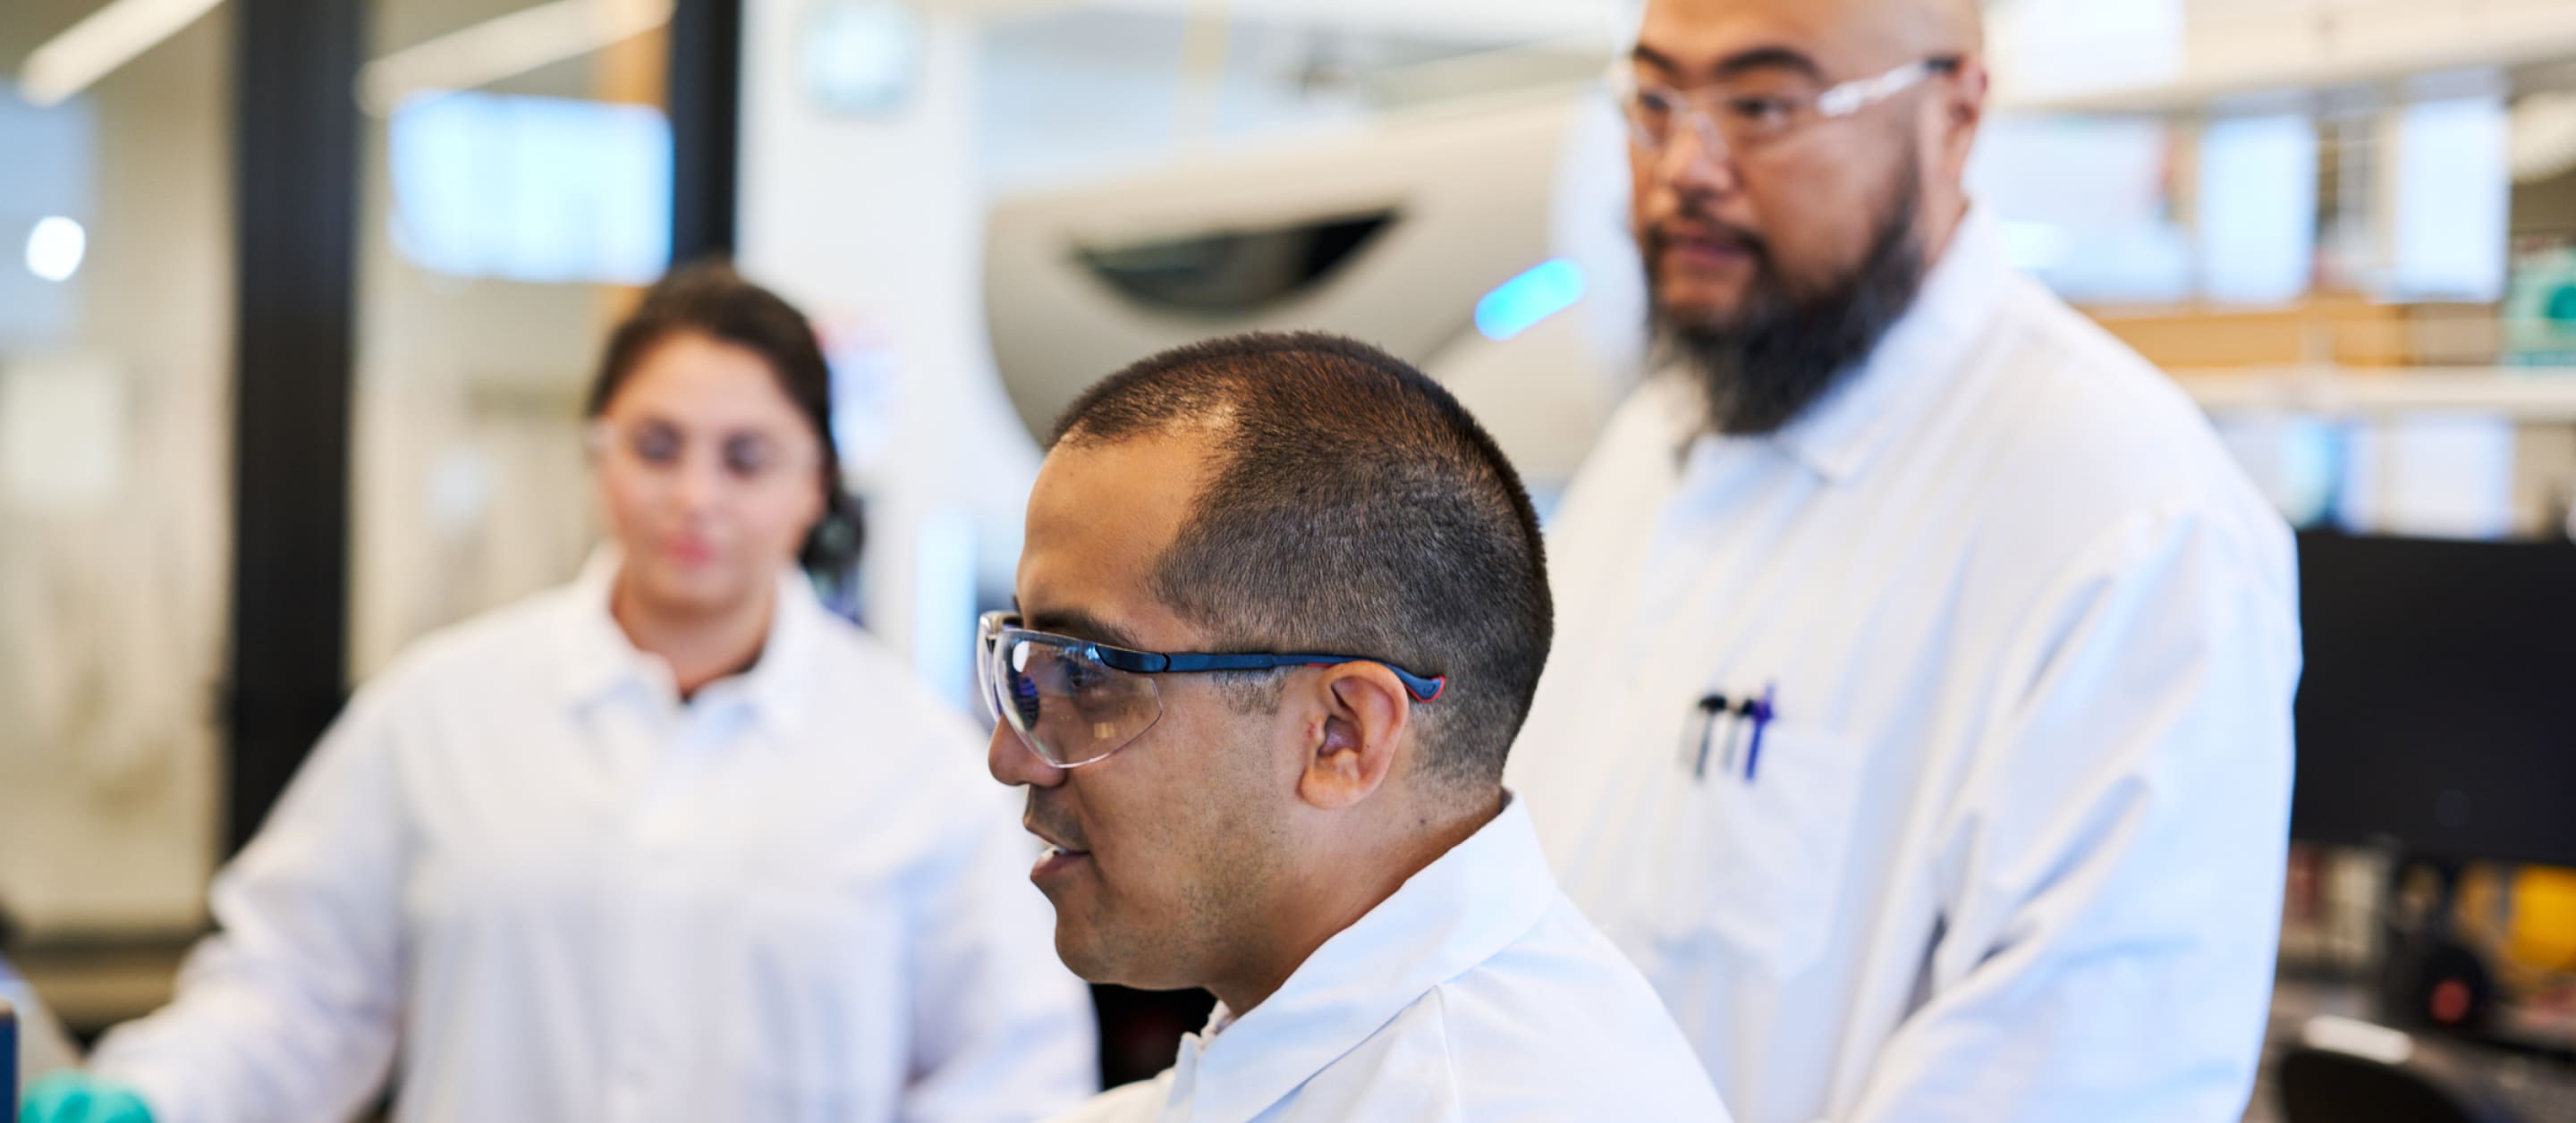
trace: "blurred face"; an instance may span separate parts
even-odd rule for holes
[[[592,431],[601,497],[610,528],[625,554],[621,585],[640,604],[657,612],[692,614],[733,610],[765,596],[781,567],[790,564],[823,511],[820,441],[763,358],[747,348],[684,331],[651,346],[602,411]]]
[[[1684,323],[1735,328],[1836,287],[1860,267],[1919,163],[1919,138],[1901,104],[1874,107],[1850,117],[1816,122],[1747,152],[1712,151],[1691,129],[1679,129],[1660,151],[1632,144],[1633,214],[1660,312]],[[1869,21],[1895,5],[1888,0],[1650,0],[1633,60],[1639,81],[1685,92],[1720,85],[1756,93],[1809,97],[1843,81],[1867,78],[1915,60],[1903,36]]]
[[[1208,675],[1164,675],[1155,679],[1162,714],[1155,724],[1111,757],[1068,771],[1044,764],[1004,725],[988,744],[988,765],[998,780],[1030,789],[1025,825],[1051,848],[1031,875],[1056,908],[1056,948],[1067,966],[1086,979],[1156,990],[1208,985],[1265,938],[1264,920],[1281,885],[1290,845],[1288,824],[1304,756],[1290,713],[1245,714]],[[1045,460],[1031,497],[1016,593],[1027,627],[1151,651],[1201,651],[1204,635],[1160,604],[1150,589],[1155,561],[1181,529],[1201,478],[1203,451],[1195,437],[1157,437],[1102,447],[1060,447]]]

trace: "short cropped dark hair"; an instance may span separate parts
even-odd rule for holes
[[[1535,691],[1552,639],[1552,608],[1537,517],[1517,474],[1491,437],[1452,395],[1417,369],[1374,347],[1332,335],[1252,333],[1202,342],[1149,357],[1086,390],[1060,418],[1050,446],[1102,446],[1207,425],[1216,461],[1187,521],[1157,564],[1153,589],[1164,603],[1211,634],[1218,649],[1348,654],[1378,659],[1449,681],[1437,701],[1414,711],[1422,760],[1433,777],[1471,786],[1496,784]]]

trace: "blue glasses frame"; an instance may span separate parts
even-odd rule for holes
[[[1375,658],[1332,654],[1218,653],[1149,652],[1021,627],[1015,613],[991,612],[979,619],[979,691],[995,724],[1012,729],[1025,748],[1051,767],[1069,769],[1104,760],[1157,724],[1162,712],[1157,684],[1161,675],[1212,672],[1247,672],[1365,662],[1385,667],[1418,703],[1434,702],[1445,690],[1446,677],[1420,675]],[[1101,687],[1086,704],[1079,693],[1063,694],[1080,716],[1075,724],[1055,730],[1063,744],[1039,731],[1048,710],[1036,675],[1026,662],[1036,650],[1054,650],[1099,674],[1142,687],[1141,691]]]
[[[1383,659],[1366,656],[1323,654],[1226,653],[1172,653],[1143,651],[1028,629],[1021,626],[1018,613],[988,613],[983,620],[982,633],[991,640],[998,640],[1006,630],[1061,641],[1072,641],[1087,656],[1114,670],[1147,675],[1263,670],[1307,666],[1330,666],[1359,662],[1376,663],[1397,677],[1417,702],[1435,702],[1445,689],[1446,677],[1416,674]]]

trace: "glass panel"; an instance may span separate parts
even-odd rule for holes
[[[2001,218],[2013,258],[2061,295],[2079,301],[2152,302],[2182,299],[2192,291],[2192,261],[2189,235],[2175,217],[2171,177],[2175,142],[2168,124],[2151,119],[1997,115],[1982,134],[1968,174],[1971,194]]]
[[[2278,303],[2297,299],[2309,290],[2314,277],[2319,193],[2319,139],[2314,120],[2294,114],[2217,120],[2208,124],[2201,136],[2196,237],[2202,292],[2217,302]]]
[[[0,906],[36,936],[194,929],[217,842],[218,685],[224,660],[230,554],[231,329],[234,285],[229,11],[133,26],[115,57],[45,48],[108,5],[97,0],[10,0],[0,6],[0,149],[10,160],[0,179]]]
[[[2384,294],[2397,299],[2491,301],[2501,298],[2505,287],[2511,185],[2506,110],[2500,98],[2482,97],[2411,104],[2396,112],[2390,123],[2395,145],[2394,266]]]
[[[507,0],[375,0],[364,126],[354,484],[351,676],[361,682],[421,634],[570,578],[598,534],[579,428],[583,395],[603,337],[668,259],[672,141],[664,108],[668,4],[604,2],[585,20],[545,22],[561,5]]]

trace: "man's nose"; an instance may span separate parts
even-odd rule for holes
[[[1007,785],[1043,788],[1059,785],[1064,781],[1064,771],[1046,763],[1024,744],[1017,733],[1005,722],[997,724],[988,742],[987,751],[988,770],[996,780]]]
[[[1667,186],[1679,191],[1698,193],[1729,193],[1741,187],[1733,154],[1720,137],[1714,125],[1697,111],[1684,113],[1682,120],[1675,122],[1655,164],[1657,175]]]

